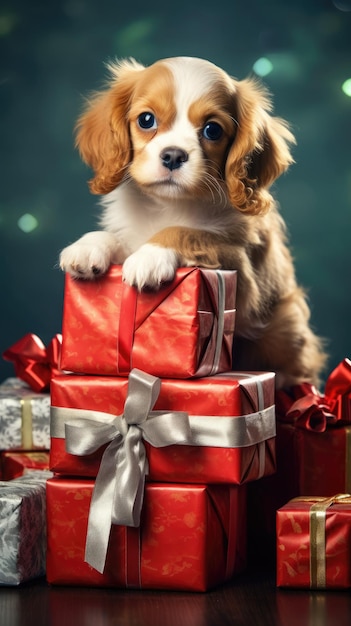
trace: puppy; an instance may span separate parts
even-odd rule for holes
[[[77,279],[93,279],[104,274],[111,263],[123,264],[123,280],[139,289],[148,288],[157,289],[163,282],[172,280],[179,266],[195,266],[238,270],[237,312],[234,349],[234,368],[246,370],[272,370],[276,372],[278,389],[307,381],[317,385],[326,359],[321,341],[309,327],[309,310],[303,290],[297,285],[293,263],[287,242],[285,226],[269,188],[293,161],[289,147],[295,141],[285,121],[273,116],[270,98],[265,89],[252,79],[238,81],[210,62],[196,58],[177,57],[159,61],[147,68],[132,59],[109,65],[111,77],[106,89],[91,98],[77,125],[77,145],[83,160],[93,169],[94,176],[90,182],[91,193],[103,195],[102,231],[90,232],[61,252],[60,267]]]

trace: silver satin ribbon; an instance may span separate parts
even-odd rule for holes
[[[110,442],[104,452],[94,487],[89,514],[85,556],[85,561],[101,573],[104,569],[111,527],[111,524],[130,526],[139,526],[144,493],[145,477],[148,472],[148,465],[143,438],[156,447],[160,447],[185,442],[189,437],[188,415],[184,412],[158,412],[155,416],[151,410],[159,396],[161,380],[134,368],[129,375],[128,392],[123,415],[114,417],[108,414],[99,414],[108,417],[108,423],[81,418],[65,421],[66,451],[77,455],[85,455],[93,452],[102,445]]]
[[[267,431],[275,434],[267,434],[266,439],[276,436],[275,419],[275,407],[271,406],[266,409],[264,407],[265,405],[264,390],[262,381],[258,378],[257,374],[248,372],[233,372],[230,373],[238,380],[243,379],[255,379],[256,389],[257,389],[258,407],[258,416],[264,415],[266,420],[264,425],[269,430]],[[265,440],[261,438],[257,440],[259,468],[257,478],[258,479],[264,476],[266,461],[266,451]],[[228,375],[227,373],[221,373],[217,375],[223,377]]]
[[[225,304],[225,297],[226,293],[225,288],[225,281],[222,272],[216,271],[217,278],[218,282],[218,312],[217,327],[216,344],[215,352],[211,374],[212,375],[218,372],[220,359],[222,348],[224,334]]]
[[[173,414],[179,416],[179,413],[168,413],[160,411],[150,411],[147,422],[143,424],[143,439],[156,446],[149,436],[149,431],[157,424],[157,435],[162,432],[162,437],[168,435],[169,443],[161,445],[171,445],[178,443],[185,445],[227,448],[247,447],[263,443],[276,435],[275,420],[275,408],[274,405],[247,415],[237,416],[214,416],[188,415],[189,430],[185,439],[176,441],[179,424],[170,419]],[[111,414],[96,411],[66,408],[52,406],[51,411],[51,438],[65,438],[65,431],[71,441],[77,440],[77,450],[81,446],[82,451],[71,453],[81,455],[93,452],[107,442],[112,440],[117,427],[112,424],[119,424],[120,416],[114,418]],[[89,438],[93,442],[89,452],[83,452]],[[175,433],[170,433],[169,429],[175,427]],[[66,449],[69,453],[68,444],[66,440]],[[163,420],[157,420],[161,415]]]

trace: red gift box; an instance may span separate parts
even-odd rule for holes
[[[311,385],[306,383],[293,387],[287,392],[283,390],[278,391],[276,395],[277,429],[276,447],[277,461],[277,480],[281,494],[286,501],[296,496],[303,495],[331,496],[339,492],[351,492],[351,365],[350,359],[344,359],[330,374],[325,386],[325,393],[321,394]]]
[[[152,425],[156,430],[167,431],[168,442],[157,443],[142,431],[148,460],[149,478],[156,481],[195,483],[230,483],[238,484],[258,479],[275,471],[274,373],[229,373],[201,379],[177,380],[157,380],[134,369],[129,379],[121,378],[67,375],[54,378],[51,387],[51,432],[50,469],[56,473],[69,475],[95,477],[99,469],[102,455],[106,447],[99,435],[99,424],[107,429],[105,442],[109,442],[123,430],[126,421],[121,415],[130,410],[130,399],[143,392],[128,393],[131,378],[137,372],[139,376],[158,381],[160,389],[158,397],[150,414]],[[114,434],[108,430],[108,426],[116,415],[121,422]],[[97,444],[81,450],[83,435]],[[69,444],[76,436],[77,445],[73,451]],[[132,416],[128,423],[140,421],[140,415],[136,418]],[[77,422],[76,435],[69,430]],[[189,425],[185,432],[180,432],[186,421]],[[143,400],[142,405],[146,407],[148,401]],[[144,424],[148,425],[150,419],[145,419]],[[164,420],[174,419],[172,423]]]
[[[63,321],[63,339],[61,359],[61,368],[68,371],[87,374],[124,376],[134,367],[161,377],[188,378],[194,376],[206,376],[231,369],[233,337],[235,320],[236,272],[193,268],[178,268],[174,281],[161,287],[157,292],[141,292],[123,283],[121,266],[111,266],[107,274],[98,280],[90,281],[76,281],[67,274],[65,286]]]
[[[347,588],[351,587],[351,562],[350,558],[351,542],[351,496],[346,494],[335,496],[330,498],[304,497],[293,499],[277,511],[277,585],[283,587],[297,587],[318,589]]]
[[[0,456],[0,474],[1,480],[8,481],[23,475],[28,470],[49,470],[49,451],[35,452],[22,452],[3,451]]]
[[[281,491],[286,494],[285,500],[301,495],[331,496],[337,493],[351,492],[351,426],[341,426],[328,428],[323,432],[318,432],[297,428],[291,425],[277,422],[277,477],[279,481]]]
[[[102,574],[85,561],[85,554],[89,511],[94,481],[89,479],[70,479],[56,477],[47,482],[48,545],[47,550],[47,579],[49,583],[60,585],[78,585],[197,591],[205,591],[231,578],[233,574],[243,569],[246,561],[245,522],[245,487],[191,485],[147,483],[140,528],[112,525],[104,569]]]

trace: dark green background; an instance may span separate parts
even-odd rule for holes
[[[84,232],[95,228],[98,211],[95,197],[89,195],[86,183],[89,173],[73,148],[73,127],[86,93],[101,86],[106,76],[104,62],[115,57],[133,56],[147,64],[159,58],[177,55],[193,55],[209,59],[240,79],[250,74],[257,59],[267,57],[274,69],[262,79],[274,94],[275,112],[290,121],[298,142],[294,152],[296,164],[274,187],[288,226],[299,279],[309,292],[313,325],[317,332],[327,338],[331,370],[344,356],[350,356],[350,322],[351,304],[349,275],[351,175],[351,99],[342,90],[342,83],[351,77],[351,0],[236,1],[216,0],[166,2],[158,0],[141,1],[79,0],[57,1],[10,0],[0,3],[0,98],[1,123],[0,246],[2,261],[0,317],[0,352],[28,332],[35,332],[46,342],[61,329],[63,276],[56,266],[59,250]],[[28,234],[20,230],[17,220],[27,212],[38,220],[38,227]],[[13,373],[12,365],[1,361],[0,379]]]

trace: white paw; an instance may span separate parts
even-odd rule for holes
[[[126,259],[123,265],[123,280],[129,284],[137,287],[139,291],[146,287],[154,289],[158,289],[162,283],[171,281],[174,277],[178,264],[177,254],[173,249],[161,247],[155,244],[144,244],[135,252]]]
[[[111,263],[118,263],[117,253],[118,243],[114,235],[110,233],[102,231],[96,231],[88,233],[72,244],[65,248],[60,255],[60,266],[63,271],[71,274],[73,278],[88,279],[92,279],[104,274],[108,269]]]

